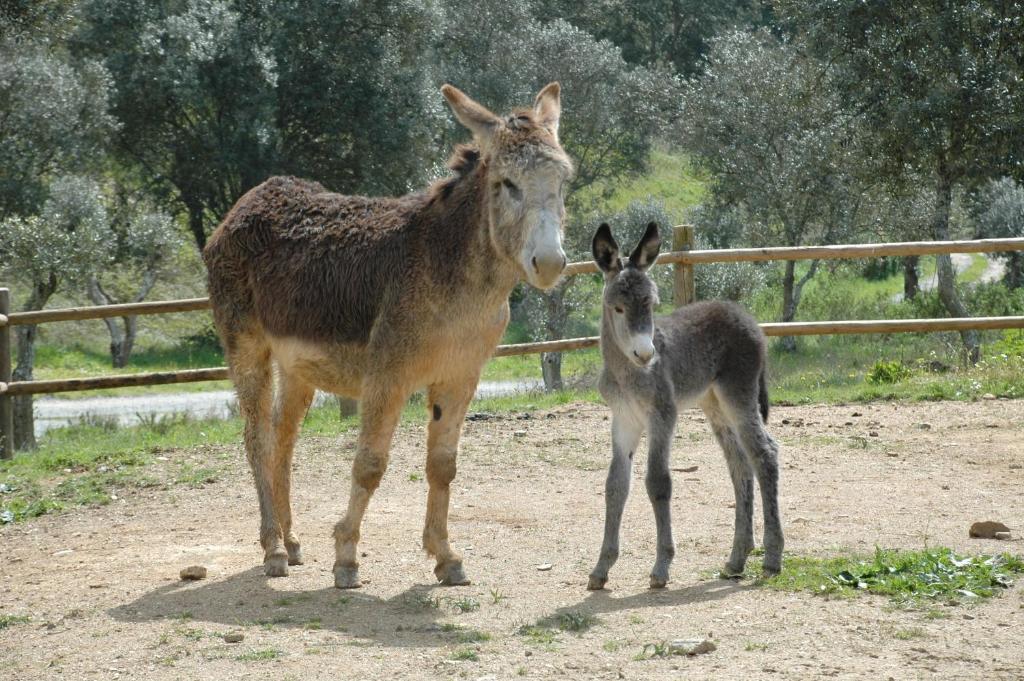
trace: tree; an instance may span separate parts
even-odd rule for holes
[[[1024,150],[1024,89],[1020,85],[1024,67],[1024,13],[1019,2],[977,0],[967,3],[931,0],[908,3],[868,3],[855,0],[785,0],[779,5],[819,55],[836,66],[836,85],[848,105],[858,113],[870,135],[873,149],[884,161],[886,175],[896,178],[912,173],[929,178],[932,189],[931,237],[940,240],[950,239],[950,213],[955,188],[971,188],[980,181],[1020,171]],[[937,256],[939,297],[950,314],[961,317],[969,315],[955,288],[955,275],[948,255]],[[964,331],[961,336],[972,363],[981,355],[976,331]]]
[[[593,34],[596,38],[609,40],[620,48],[627,62],[646,65],[663,64],[670,66],[675,73],[691,76],[699,72],[702,66],[702,59],[707,52],[715,35],[726,29],[740,27],[753,28],[767,25],[771,15],[770,5],[754,0],[605,0],[583,3],[572,0],[556,0],[542,5],[539,9],[551,16],[559,17]]]
[[[107,216],[97,183],[87,178],[76,176],[65,176],[55,180],[49,187],[49,195],[38,215],[8,218],[2,225],[6,243],[0,254],[0,265],[27,285],[29,292],[21,307],[22,311],[41,310],[61,286],[80,284],[79,278],[94,270],[109,257]],[[33,380],[37,324],[16,326],[17,359],[12,378],[17,381]],[[32,395],[14,397],[14,449],[30,449],[35,447]]]
[[[196,247],[203,248],[207,234],[244,192],[273,174],[312,176],[334,190],[346,193],[401,193],[425,180],[436,155],[431,135],[444,115],[433,81],[432,28],[441,24],[435,4],[426,0],[395,3],[349,1],[314,3],[286,0],[84,0],[83,21],[74,43],[77,52],[103,59],[118,86],[113,111],[123,125],[115,145],[120,164],[171,213],[185,212]]]
[[[96,270],[86,281],[87,295],[95,305],[106,305],[143,301],[161,276],[166,274],[181,243],[172,218],[164,213],[153,210],[123,197],[119,206],[112,213],[110,223],[111,258],[106,267]],[[126,366],[133,350],[138,328],[136,315],[127,315],[120,318],[103,318],[111,338],[110,347],[112,366],[119,369]]]
[[[49,178],[57,174],[80,171],[95,165],[97,158],[102,157],[106,139],[116,124],[107,112],[110,77],[98,63],[86,59],[74,64],[45,43],[8,37],[0,40],[0,143],[0,220],[14,215],[27,216],[37,213],[46,197]]]
[[[750,244],[799,246],[811,239],[831,244],[853,229],[860,207],[860,193],[847,163],[856,142],[856,133],[830,86],[826,66],[802,55],[795,47],[764,32],[751,33],[735,32],[714,41],[705,74],[688,82],[683,98],[684,108],[680,130],[683,146],[694,154],[696,161],[711,174],[710,199],[703,213],[711,228],[718,222],[745,225],[742,239]],[[816,274],[819,261],[815,260],[798,280],[794,261],[785,262],[781,319],[785,323],[794,320],[805,284]],[[794,338],[783,338],[783,348],[795,349]]]
[[[971,211],[977,238],[1024,238],[1024,187],[1008,177],[993,180],[982,186],[975,197]],[[1008,288],[1015,289],[1024,285],[1024,260],[1020,251],[1012,251],[994,255],[1007,259],[1005,281]]]

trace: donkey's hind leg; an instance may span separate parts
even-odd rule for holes
[[[264,552],[264,571],[267,576],[285,576],[287,572],[287,553],[283,543],[283,534],[275,513],[273,499],[273,443],[271,410],[272,388],[272,374],[269,348],[263,339],[254,335],[245,334],[233,337],[228,354],[231,377],[236,389],[240,412],[244,420],[244,443],[247,457],[253,474],[260,510],[260,539]]]
[[[607,582],[609,571],[619,557],[619,538],[622,515],[629,492],[632,474],[632,461],[644,427],[630,415],[613,413],[612,428],[612,446],[613,454],[606,481],[605,493],[606,511],[603,540],[598,562],[589,576],[588,590],[601,590]]]
[[[753,471],[748,457],[744,451],[712,392],[700,404],[707,417],[713,432],[724,454],[734,489],[735,508],[734,536],[731,554],[721,574],[725,577],[733,577],[742,575],[749,554],[754,547],[753,530]]]
[[[784,539],[781,524],[778,497],[779,474],[778,461],[778,445],[765,429],[758,406],[756,388],[752,388],[749,395],[744,391],[743,399],[731,401],[729,412],[738,440],[743,448],[757,477],[760,489],[764,518],[764,536],[763,541],[765,553],[763,564],[765,575],[778,574],[781,570]]]
[[[475,391],[476,377],[472,377],[467,380],[447,385],[432,385],[429,389],[430,421],[428,427],[426,474],[429,485],[426,514],[423,535],[423,548],[436,559],[435,574],[439,582],[446,585],[465,585],[471,583],[465,574],[461,557],[451,549],[448,539],[448,517],[450,493],[450,484],[456,475],[458,444],[466,410]]]
[[[273,431],[274,445],[270,463],[272,481],[271,488],[274,512],[282,533],[289,565],[302,565],[300,543],[292,529],[292,511],[290,499],[291,473],[294,448],[301,422],[307,411],[314,395],[314,388],[295,377],[279,371],[276,399],[273,414]]]

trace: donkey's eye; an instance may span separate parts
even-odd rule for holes
[[[502,180],[502,184],[508,191],[511,196],[516,200],[521,200],[522,196],[521,190],[519,189],[517,185],[510,180],[506,178]]]
[[[614,308],[615,312],[619,314],[623,314],[625,309],[621,306],[615,306]]]

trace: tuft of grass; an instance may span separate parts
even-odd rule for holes
[[[27,615],[16,615],[0,614],[0,630],[7,628],[7,627],[19,624],[24,624],[29,622],[31,618]]]
[[[893,634],[893,637],[898,640],[912,640],[927,637],[927,632],[923,629],[919,627],[908,627],[910,628],[896,630]]]
[[[456,599],[451,599],[449,602],[453,610],[459,613],[473,612],[480,609],[480,602],[469,596]]]
[[[278,649],[272,648],[254,649],[235,657],[235,660],[245,662],[261,662],[274,660],[283,657],[284,653]]]
[[[497,588],[490,588],[490,595],[492,599],[492,604],[499,604],[502,600],[507,600],[507,596],[501,593],[501,591]]]
[[[955,604],[991,597],[1012,584],[1012,575],[1024,572],[1024,560],[1012,554],[960,556],[947,547],[917,550],[890,550],[877,548],[872,556],[822,558],[787,556],[781,574],[762,581],[767,587],[789,591],[807,591],[835,597],[852,597],[862,592],[888,596],[895,604],[914,607],[933,601]],[[761,568],[753,566],[754,573]]]
[[[432,597],[424,593],[415,593],[404,596],[403,601],[404,605],[412,609],[423,610],[436,610],[441,608],[441,599],[438,597]]]
[[[525,638],[531,644],[543,646],[552,646],[556,639],[555,631],[550,626],[534,625],[523,625],[516,632]]]
[[[748,652],[761,651],[765,651],[769,648],[767,643],[759,642],[747,641],[743,649]]]
[[[477,643],[491,640],[492,636],[487,632],[474,629],[467,629],[455,624],[447,623],[442,626],[442,631],[454,634],[454,639],[460,643]]]
[[[451,659],[459,661],[470,661],[474,662],[479,661],[479,656],[476,650],[469,648],[462,648],[455,651],[451,655]]]

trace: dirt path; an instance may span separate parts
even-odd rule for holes
[[[286,579],[265,580],[260,571],[254,494],[239,446],[163,454],[199,460],[231,451],[235,465],[216,483],[200,489],[140,492],[111,505],[1,528],[0,614],[32,618],[0,629],[0,668],[4,679],[490,679],[533,678],[556,679],[1023,678],[1024,591],[1019,586],[982,605],[939,608],[946,617],[892,608],[883,597],[831,600],[805,593],[786,593],[711,577],[727,556],[732,530],[731,490],[725,468],[698,411],[682,415],[672,465],[697,471],[674,473],[673,509],[678,550],[669,589],[651,592],[646,577],[654,556],[654,521],[643,488],[643,456],[638,458],[623,530],[623,552],[605,592],[587,593],[584,585],[599,545],[603,514],[603,478],[610,445],[606,409],[598,405],[572,405],[550,412],[467,423],[450,526],[455,546],[464,553],[473,586],[451,589],[432,586],[431,563],[418,548],[427,483],[422,480],[423,426],[404,427],[396,437],[391,467],[368,513],[361,546],[365,587],[351,593],[332,589],[330,529],[344,505],[353,441],[303,438],[297,456],[295,506],[307,562]],[[1023,469],[1024,404],[998,400],[973,403],[894,404],[777,408],[770,428],[783,445],[782,501],[789,552],[820,555],[944,544],[965,552],[1024,551],[1018,537],[1024,528]],[[637,659],[645,644],[712,634],[719,649],[703,656]],[[1000,519],[1015,530],[1012,541],[968,540],[966,530],[973,520]],[[597,620],[582,633],[520,628],[560,614],[574,621]],[[180,568],[195,562],[209,567],[209,579],[185,585],[176,579]],[[218,635],[241,631],[245,641],[228,645]]]

